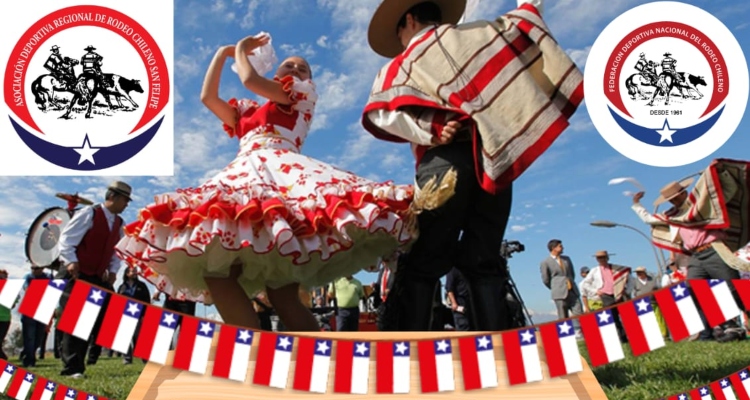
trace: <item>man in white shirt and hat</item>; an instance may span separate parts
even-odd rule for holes
[[[75,282],[79,280],[101,288],[113,291],[113,287],[117,274],[123,263],[115,253],[114,248],[123,235],[124,220],[118,215],[123,212],[131,200],[132,188],[124,182],[115,181],[108,186],[103,203],[85,207],[77,211],[64,229],[59,240],[60,257],[63,262],[58,278],[69,279],[60,301],[60,307],[64,309]],[[90,342],[69,334],[63,333],[61,358],[65,366],[60,375],[81,378],[85,370],[84,358]],[[91,343],[95,341],[105,313],[101,312],[91,333]],[[90,364],[94,363],[98,353],[90,355]],[[108,304],[107,297],[100,307],[105,310]]]

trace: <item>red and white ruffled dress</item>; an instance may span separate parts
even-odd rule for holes
[[[239,281],[248,295],[252,296],[267,286],[275,288],[298,282],[307,288],[327,284],[335,279],[375,266],[379,256],[387,256],[411,242],[416,234],[406,222],[407,211],[413,195],[412,186],[373,182],[301,154],[300,150],[309,131],[317,95],[313,83],[288,76],[281,80],[292,101],[291,107],[269,102],[262,105],[250,100],[229,100],[241,115],[235,128],[223,125],[228,134],[239,139],[240,148],[237,156],[225,169],[199,187],[182,189],[155,197],[155,203],[139,211],[139,220],[127,226],[124,237],[116,246],[117,253],[128,262],[141,268],[144,276],[164,292],[176,298],[211,303],[203,276],[226,277],[234,261],[239,257],[244,265]]]

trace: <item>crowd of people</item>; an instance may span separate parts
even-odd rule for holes
[[[690,195],[688,189],[693,179],[680,182],[671,182],[662,188],[659,196],[654,202],[655,206],[669,202],[673,207],[658,216],[647,211],[640,202],[644,195],[642,191],[633,195],[633,210],[643,222],[650,225],[665,226],[672,230],[670,258],[666,273],[660,276],[649,272],[645,266],[639,266],[633,271],[628,267],[610,263],[610,254],[604,250],[594,253],[597,264],[594,268],[582,267],[580,271],[581,280],[576,286],[574,265],[570,258],[564,255],[562,241],[555,239],[548,242],[549,257],[541,262],[540,269],[543,284],[549,289],[557,310],[557,316],[562,319],[612,306],[627,300],[648,296],[656,290],[690,279],[718,279],[726,281],[736,302],[742,311],[740,316],[712,329],[709,326],[698,302],[699,313],[706,327],[702,333],[693,335],[691,339],[728,341],[744,339],[750,332],[749,314],[732,281],[741,278],[750,279],[750,270],[740,270],[734,260],[727,258],[735,255],[722,255],[717,248],[728,235],[724,230],[707,228],[703,226],[670,225],[667,220],[688,208]],[[663,315],[654,298],[649,296],[663,338],[669,339],[669,333]],[[611,308],[620,340],[626,344],[628,339],[623,328],[616,308]],[[577,337],[583,338],[579,330]]]

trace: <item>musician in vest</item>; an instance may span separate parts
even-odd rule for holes
[[[582,282],[581,286],[586,288],[586,290],[595,292],[601,299],[604,308],[609,307],[630,299],[633,292],[633,283],[631,277],[631,268],[609,263],[609,253],[605,250],[595,252],[594,256],[597,260],[598,266],[593,268]],[[609,309],[615,322],[621,341],[627,343],[627,337],[622,326],[616,307]]]
[[[464,274],[470,287],[473,325],[480,330],[502,330],[510,323],[504,312],[506,305],[504,269],[508,267],[499,253],[511,208],[511,184],[559,135],[568,125],[568,120],[582,99],[582,75],[570,58],[550,37],[540,13],[541,0],[521,0],[519,8],[492,21],[479,21],[457,25],[466,7],[466,0],[384,0],[370,21],[368,43],[376,53],[391,59],[380,71],[375,80],[362,120],[364,128],[380,140],[410,143],[416,159],[416,197],[413,206],[418,212],[419,237],[399,260],[393,287],[379,315],[381,330],[424,331],[430,328],[430,309],[437,281],[455,266]],[[452,192],[446,202],[425,200],[450,188]],[[508,51],[511,42],[525,52]]]
[[[131,200],[131,187],[124,182],[114,181],[107,189],[104,203],[86,207],[76,212],[62,233],[59,242],[61,258],[65,267],[61,269],[58,278],[69,279],[60,301],[60,305],[63,310],[73,286],[78,279],[102,288],[112,290],[118,272],[122,266],[122,261],[114,254],[114,247],[123,235],[123,221],[119,214],[123,212]],[[62,351],[61,358],[65,366],[60,375],[76,377],[81,377],[85,370],[84,360],[89,342],[65,333],[62,340]],[[102,311],[92,331],[91,339],[92,343],[97,336],[104,315]],[[105,310],[108,304],[106,298],[101,308]]]

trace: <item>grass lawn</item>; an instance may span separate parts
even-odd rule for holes
[[[629,345],[624,345],[625,359],[617,362],[593,369],[595,375],[610,400],[658,399],[682,392],[687,392],[694,388],[706,385],[750,365],[750,339],[738,342],[718,343],[713,341],[705,342],[698,341],[673,343],[669,341],[665,347],[638,357],[633,357]],[[588,353],[582,342],[579,347],[583,356],[588,360]]]
[[[28,370],[32,372],[55,382],[98,396],[102,396],[110,399],[125,400],[145,365],[140,359],[134,360],[133,364],[123,365],[122,358],[103,356],[99,359],[96,365],[87,366],[85,377],[78,379],[60,376],[59,373],[62,369],[62,361],[53,357],[49,352],[43,360],[37,360],[37,366]],[[11,356],[9,362],[21,368],[21,363],[16,356]],[[11,399],[11,398],[0,393],[0,399]]]

